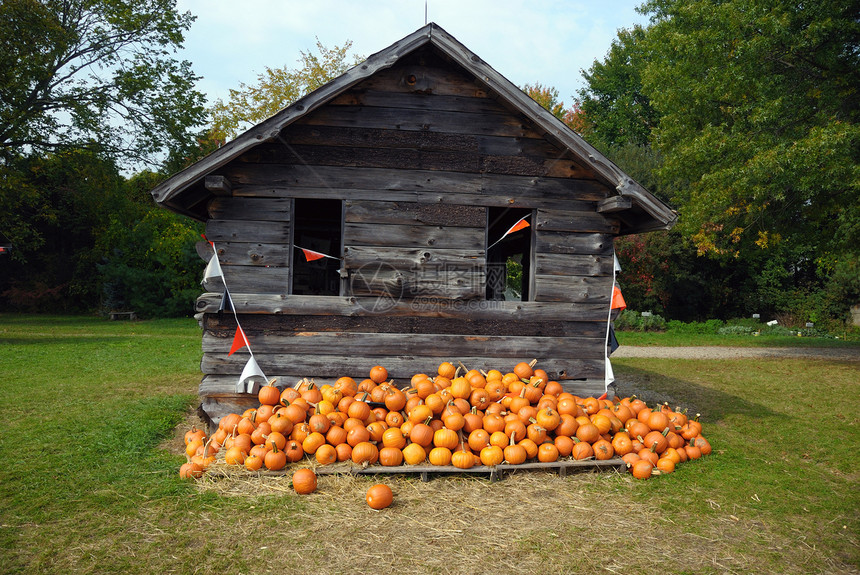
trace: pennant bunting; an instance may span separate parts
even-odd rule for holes
[[[614,264],[614,272],[616,273],[622,271],[619,260],[618,259],[616,254],[613,254]]]
[[[616,309],[623,310],[627,308],[626,303],[622,295],[620,288],[617,285],[613,286],[613,290],[611,302],[611,309]]]
[[[223,274],[218,258],[217,253],[215,253],[210,260],[205,270],[204,275],[203,281],[202,283],[209,279],[216,278],[220,277],[223,278]]]
[[[323,253],[301,247],[296,245],[295,247],[303,252],[304,256],[307,262],[318,260],[323,258],[327,258],[335,260],[340,262],[340,259]]]
[[[236,390],[239,393],[253,393],[253,388],[258,387],[260,378],[264,382],[269,381],[261,369],[252,354],[244,368],[237,383]]]
[[[497,241],[490,245],[487,249],[489,249],[493,247],[500,242],[509,235],[518,231],[526,228],[530,226],[530,223],[525,219],[530,216],[526,215],[519,220],[500,237]]]
[[[611,383],[615,380],[614,373],[609,357],[607,355],[606,359],[605,382],[605,389],[608,394],[608,388]]]
[[[234,311],[232,300],[230,296],[229,292],[226,288],[222,296],[218,311],[220,312],[229,311]]]
[[[237,326],[236,332],[235,332],[232,344],[228,356],[232,355],[234,353],[243,347],[248,346],[248,342],[243,330],[242,330],[241,326]]]

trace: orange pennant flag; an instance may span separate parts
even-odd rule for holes
[[[511,227],[504,235],[506,236],[513,233],[530,226],[529,222],[523,218]]]
[[[627,307],[623,297],[620,289],[618,286],[614,286],[613,291],[611,302],[611,309],[618,309],[622,310]]]
[[[328,256],[327,255],[304,248],[300,248],[305,256],[307,262],[314,261]]]
[[[232,355],[232,354],[242,348],[248,345],[247,340],[241,326],[237,326],[236,330],[230,351],[227,356]]]

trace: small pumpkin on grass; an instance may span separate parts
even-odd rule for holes
[[[317,487],[317,477],[314,471],[308,468],[301,468],[294,472],[292,479],[293,488],[297,494],[306,495],[314,492]]]
[[[366,494],[366,502],[372,509],[379,510],[389,507],[393,501],[393,492],[386,484],[376,484],[369,488]]]

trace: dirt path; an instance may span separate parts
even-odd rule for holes
[[[622,345],[612,354],[611,358],[655,358],[678,359],[722,359],[767,358],[821,359],[860,362],[860,350],[844,348],[762,348],[709,346],[687,347],[631,346]]]

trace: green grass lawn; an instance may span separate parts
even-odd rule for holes
[[[860,366],[858,362],[784,359],[716,361],[627,358],[612,360],[619,381],[678,400],[699,410],[715,455],[680,466],[675,473],[643,482],[621,474],[582,474],[560,478],[551,474],[513,475],[498,483],[472,478],[443,478],[424,483],[414,479],[385,479],[395,489],[395,505],[381,513],[368,509],[362,500],[372,478],[321,478],[318,493],[301,498],[284,489],[259,491],[250,480],[236,495],[180,480],[176,472],[184,459],[159,447],[196,404],[201,336],[195,320],[112,322],[95,318],[0,315],[0,456],[4,463],[0,471],[0,573],[346,573],[383,571],[405,573],[594,573],[856,573],[860,566],[858,430]]]
[[[620,345],[643,346],[668,346],[672,347],[685,346],[755,347],[777,347],[838,348],[857,349],[860,354],[860,342],[855,335],[848,336],[849,340],[832,338],[764,335],[757,336],[749,335],[688,334],[671,331],[658,332],[617,331],[616,335]]]

